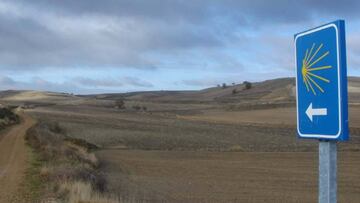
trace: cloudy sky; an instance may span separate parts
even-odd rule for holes
[[[186,89],[200,89],[222,83],[241,82],[245,80],[256,81],[280,77],[294,76],[294,57],[293,34],[338,19],[345,19],[347,35],[348,69],[349,75],[360,76],[360,15],[358,11],[360,1],[354,0],[335,1],[315,0],[298,1],[290,0],[269,1],[265,0],[191,0],[65,0],[0,0],[0,89],[30,89],[69,92],[84,94],[106,92],[121,92],[145,90]]]

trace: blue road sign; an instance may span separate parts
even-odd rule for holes
[[[300,138],[313,138],[320,139],[341,140],[343,141],[348,140],[348,111],[347,88],[346,60],[345,33],[345,27],[343,19],[333,22],[295,35],[296,78],[297,114],[297,131]]]

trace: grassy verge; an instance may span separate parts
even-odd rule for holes
[[[41,198],[42,192],[44,186],[42,181],[41,180],[40,175],[40,171],[42,163],[37,153],[33,151],[33,150],[29,148],[30,160],[30,165],[27,169],[25,175],[24,181],[21,185],[19,194],[21,194],[21,200],[28,202],[39,202]]]
[[[31,167],[28,169],[24,185],[26,197],[24,198],[32,202],[48,201],[57,202],[66,202],[75,203],[88,202],[86,203],[96,202],[111,203],[120,202],[118,198],[112,197],[106,193],[106,182],[104,177],[99,169],[100,163],[92,151],[97,149],[97,146],[82,140],[69,137],[63,129],[56,123],[52,123],[44,121],[40,122],[28,130],[25,138],[28,144],[32,149]]]

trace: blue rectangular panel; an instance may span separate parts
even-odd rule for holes
[[[295,35],[296,76],[297,98],[297,129],[299,137],[304,138],[329,139],[334,140],[348,140],[348,112],[347,89],[346,58],[344,20],[340,20],[300,33]]]

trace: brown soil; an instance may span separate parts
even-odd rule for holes
[[[318,160],[316,152],[248,152],[196,152],[117,150],[104,150],[97,154],[105,163],[105,171],[108,177],[111,192],[125,196],[129,199],[137,199],[146,202],[317,202],[317,194]],[[344,152],[339,154],[338,184],[339,188],[338,192],[339,202],[360,202],[360,152]]]
[[[28,128],[30,128],[35,122],[32,118],[27,115],[23,113],[19,113],[21,120],[21,124],[13,127],[2,135],[0,142],[0,203],[7,203],[12,201],[17,194],[16,194],[22,181],[25,171],[27,167],[28,156],[28,152],[25,143],[24,136]]]
[[[186,116],[179,116],[179,118],[204,121],[215,122],[229,123],[236,124],[242,123],[279,125],[286,125],[296,127],[296,107],[284,107],[286,108],[262,109],[258,110],[238,111],[227,111],[221,110],[204,111],[202,114]],[[349,121],[350,127],[360,127],[360,117],[357,115],[360,115],[360,109],[357,105],[349,108]]]

